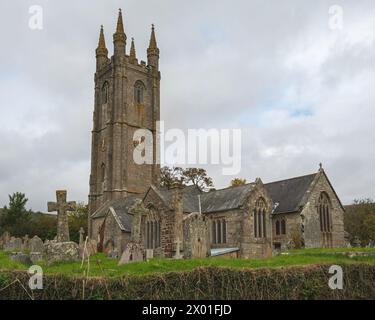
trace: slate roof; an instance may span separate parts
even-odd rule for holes
[[[241,206],[249,194],[254,188],[255,184],[252,183],[233,187],[229,187],[224,189],[216,190],[202,194],[201,199],[202,208],[202,212],[205,213],[224,211],[235,209]]]
[[[192,185],[193,186],[188,186],[182,189],[183,211],[189,213],[194,212],[198,212],[199,210],[198,195],[203,193],[196,186]],[[159,194],[167,205],[171,205],[173,196],[174,191],[173,189],[162,188],[157,190]]]
[[[111,208],[113,208],[112,213],[114,214],[115,218],[119,225],[122,230],[127,232],[131,232],[131,230],[133,215],[128,213],[129,208],[133,205],[136,199],[142,199],[144,195],[129,195],[128,197],[121,199],[117,199],[109,201],[97,210],[92,216],[93,219],[104,217]]]
[[[183,211],[187,213],[195,212],[199,211],[198,195],[201,194],[201,207],[203,213],[226,211],[238,208],[243,204],[256,185],[255,182],[243,185],[207,192],[202,192],[195,186],[189,186],[182,189],[183,205]],[[297,212],[304,206],[307,200],[306,192],[307,193],[317,173],[269,183],[264,185],[274,203],[278,202],[279,204],[274,214]],[[145,195],[131,195],[125,198],[113,200],[109,201],[96,211],[92,216],[93,219],[105,216],[110,209],[113,214],[120,227],[123,231],[130,232],[133,218],[132,214],[128,214],[128,210],[133,204],[136,199],[143,199]],[[167,206],[171,206],[174,190],[162,188],[158,189],[154,188]]]
[[[308,197],[304,197],[310,186],[317,174],[312,174],[293,178],[269,183],[265,184],[267,190],[274,203],[278,202],[280,204],[277,208],[274,213],[284,213],[295,212],[299,211],[300,207],[304,205]]]

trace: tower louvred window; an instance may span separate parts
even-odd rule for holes
[[[145,86],[144,85],[141,81],[137,81],[135,84],[134,89],[134,99],[136,104],[143,104],[144,102],[144,90]]]

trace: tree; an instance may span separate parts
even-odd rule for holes
[[[70,238],[71,241],[79,242],[79,231],[81,227],[84,229],[85,233],[86,236],[87,234],[88,216],[88,206],[83,203],[78,203],[76,207],[76,210],[68,213],[69,228]]]
[[[345,229],[349,234],[349,241],[352,243],[357,236],[360,240],[362,246],[368,245],[369,241],[375,242],[375,202],[371,199],[355,199],[352,205],[346,207],[346,211],[344,217],[344,223]]]
[[[184,186],[193,185],[197,186],[200,190],[205,191],[213,187],[212,178],[208,176],[206,170],[202,168],[189,168],[183,169],[179,167],[175,167],[171,168],[166,166],[161,169],[161,180],[160,185],[169,189],[175,185],[179,185]]]
[[[6,231],[10,232],[13,236],[22,236],[26,234],[30,229],[31,212],[26,210],[26,204],[28,200],[24,193],[16,192],[9,196],[9,203],[8,207],[4,207],[0,223],[2,228],[2,232]]]
[[[186,186],[187,185],[193,185],[197,186],[200,190],[205,191],[206,191],[210,188],[213,187],[213,183],[212,178],[208,176],[206,170],[202,168],[188,168],[183,170],[183,180]]]
[[[232,178],[230,185],[233,186],[245,185],[247,182],[247,180],[245,179],[238,178],[234,178],[233,180]]]
[[[175,185],[183,185],[183,176],[182,178],[183,173],[183,169],[179,167],[174,167],[170,168],[170,167],[165,166],[161,168],[160,187],[165,187],[169,189],[171,188]]]

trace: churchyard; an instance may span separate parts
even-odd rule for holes
[[[72,276],[107,277],[114,277],[126,275],[144,275],[180,271],[180,272],[191,271],[200,267],[223,267],[239,269],[278,268],[297,266],[316,265],[327,264],[325,265],[364,264],[362,263],[375,265],[375,248],[343,248],[339,249],[314,249],[292,250],[267,259],[243,259],[221,258],[189,259],[151,259],[147,261],[137,262],[132,262],[119,266],[118,259],[108,257],[102,253],[98,253],[91,256],[82,263],[82,260],[50,263],[45,259],[32,262],[42,267],[44,273],[51,274],[58,274]],[[3,251],[0,251],[0,268],[2,271],[7,270],[13,270],[26,271],[31,264],[26,261],[24,263],[12,260],[12,251]]]
[[[189,246],[184,246],[183,254],[176,255],[172,258],[149,258],[143,247],[140,236],[140,225],[141,217],[147,209],[138,201],[130,209],[134,216],[132,227],[131,239],[125,251],[121,254],[114,249],[106,248],[102,252],[98,252],[98,242],[87,237],[82,227],[79,231],[79,243],[70,240],[67,211],[74,210],[76,203],[67,201],[67,192],[63,190],[56,190],[56,196],[57,202],[48,202],[48,211],[58,211],[57,220],[57,236],[53,239],[43,241],[37,236],[30,238],[27,234],[23,237],[14,237],[8,231],[0,236],[0,271],[10,270],[25,271],[32,265],[40,266],[45,274],[59,274],[69,276],[100,277],[114,277],[126,275],[145,275],[158,273],[179,272],[191,271],[201,267],[222,267],[240,269],[277,268],[297,266],[316,265],[375,264],[375,250],[374,246],[363,248],[358,242],[356,247],[344,248],[332,248],[298,249],[275,253],[271,258],[257,259],[243,259],[219,256],[215,257],[210,255],[206,247],[200,250],[192,250],[191,248],[199,247],[196,239],[205,238],[204,234],[197,234],[198,226],[194,224],[200,222],[201,214],[192,215],[192,222],[187,225],[185,237],[189,242]]]
[[[267,258],[250,259],[234,258],[230,256],[214,256],[201,239],[206,238],[207,225],[203,216],[197,213],[190,215],[184,221],[184,245],[179,250],[181,241],[177,242],[177,253],[171,258],[151,257],[143,246],[140,235],[140,220],[146,209],[141,202],[136,201],[130,210],[134,215],[130,240],[124,252],[120,253],[110,246],[98,250],[98,242],[86,236],[82,227],[76,242],[72,241],[66,212],[74,209],[76,203],[67,201],[66,191],[59,189],[56,193],[57,201],[48,203],[48,211],[57,211],[57,234],[55,238],[43,240],[37,236],[14,237],[7,231],[0,236],[0,299],[212,299],[289,299],[324,298],[332,299],[343,298],[369,298],[373,292],[369,288],[375,280],[375,248],[371,245],[364,248],[356,241],[354,247],[342,248],[293,249],[282,252],[274,252],[274,256]],[[346,277],[345,290],[335,291],[328,286],[332,266],[339,266]],[[35,276],[39,276],[40,288],[33,288],[30,281]],[[366,286],[357,287],[358,280]]]

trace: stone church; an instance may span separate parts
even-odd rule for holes
[[[89,236],[98,241],[99,249],[105,251],[107,247],[116,248],[121,254],[131,240],[134,216],[132,209],[137,200],[147,209],[140,219],[140,237],[144,249],[158,257],[191,256],[223,256],[249,258],[270,256],[273,250],[282,250],[298,245],[309,247],[344,247],[344,226],[343,221],[344,209],[322,166],[315,173],[265,184],[259,177],[253,183],[207,192],[203,192],[194,186],[167,189],[159,187],[160,165],[136,165],[132,156],[136,144],[133,140],[133,133],[140,128],[147,128],[156,136],[156,123],[160,118],[160,90],[159,51],[153,25],[147,52],[147,62],[138,61],[133,38],[128,55],[126,49],[127,39],[120,10],[115,32],[113,36],[114,54],[109,58],[102,26],[96,51],[95,100],[93,119],[89,207]],[[157,147],[155,137],[153,150]]]

